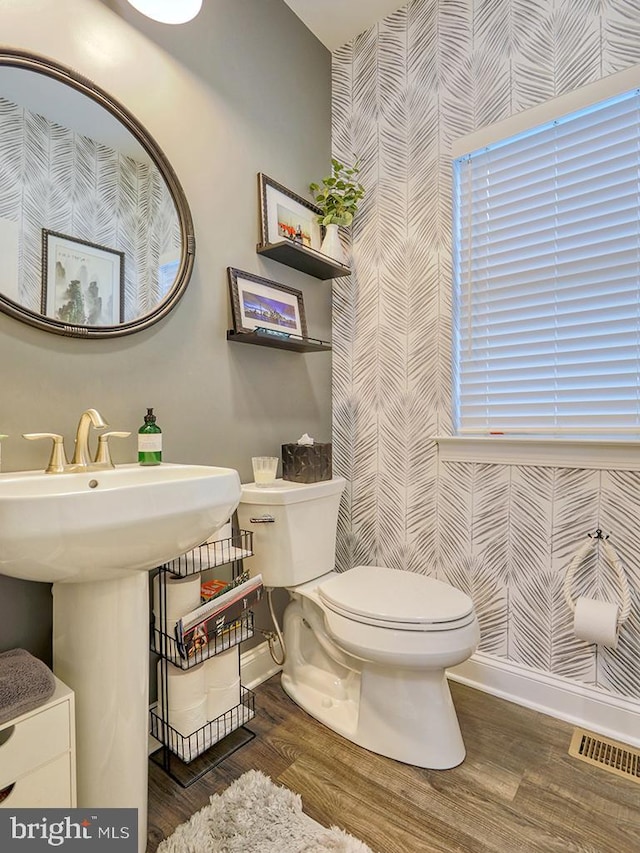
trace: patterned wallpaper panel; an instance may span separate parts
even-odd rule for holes
[[[146,313],[156,303],[158,258],[165,252],[175,252],[180,240],[177,218],[169,193],[157,170],[148,164],[136,161],[92,139],[65,128],[0,97],[0,219],[19,223],[18,289],[16,301],[38,314],[40,308],[42,259],[41,232],[43,228],[125,252],[125,322]]]
[[[350,480],[340,519],[338,558],[342,569],[359,563],[380,564],[430,574],[446,579],[472,594],[482,624],[482,652],[633,699],[640,697],[640,474],[631,472],[438,462],[434,435],[451,433],[451,140],[640,61],[640,8],[637,0],[414,0],[333,54],[333,154],[348,163],[358,159],[367,193],[352,230],[352,276],[334,282],[334,456],[336,471]],[[609,534],[633,584],[633,609],[615,652],[576,640],[562,593],[563,572],[574,553],[598,526]],[[609,580],[595,547],[576,580],[576,594],[603,595]]]

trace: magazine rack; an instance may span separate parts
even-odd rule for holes
[[[169,724],[168,693],[168,667],[176,667],[185,670],[194,667],[209,658],[235,647],[239,648],[240,644],[254,635],[252,610],[245,610],[218,635],[212,637],[209,643],[196,650],[192,656],[185,657],[174,636],[165,631],[167,607],[166,584],[168,576],[184,577],[222,566],[231,566],[231,581],[237,580],[243,573],[243,559],[252,555],[253,533],[238,529],[237,512],[232,519],[231,537],[212,543],[206,543],[159,568],[159,618],[157,624],[152,617],[150,628],[151,650],[160,656],[158,695],[162,697],[150,714],[150,731],[162,745],[150,758],[183,787],[187,787],[256,736],[245,726],[255,715],[255,698],[251,691],[240,684],[240,703],[187,736]]]

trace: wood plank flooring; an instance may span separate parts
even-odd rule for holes
[[[286,696],[276,676],[256,689],[256,716],[249,726],[257,737],[189,787],[184,789],[151,761],[148,853],[153,853],[161,840],[248,769],[260,770],[276,782],[301,795],[305,812],[325,826],[336,825],[367,843],[377,853],[640,853],[640,785],[569,757],[568,752],[573,726],[456,683],[450,684],[467,750],[467,758],[460,767],[445,771],[423,770],[384,758],[353,745],[311,718]]]

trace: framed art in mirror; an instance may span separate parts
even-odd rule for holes
[[[262,329],[274,335],[285,337],[293,335],[303,338],[307,338],[307,325],[302,292],[298,290],[275,282],[257,275],[229,267],[228,272],[234,333],[244,333]]]
[[[41,310],[42,314],[69,324],[95,326],[114,326],[124,321],[124,275],[125,253],[43,228],[42,233],[42,293]]]

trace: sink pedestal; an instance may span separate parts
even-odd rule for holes
[[[144,853],[147,846],[149,655],[149,574],[145,571],[113,580],[88,583],[53,583],[53,667],[55,674],[75,691],[76,718],[78,806],[102,808],[126,807],[138,809],[138,851]]]

